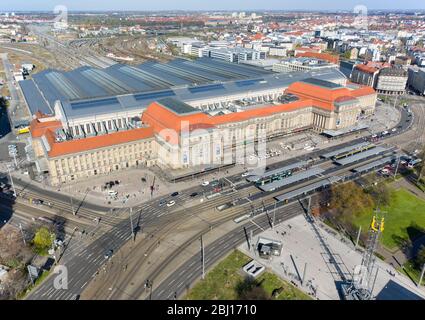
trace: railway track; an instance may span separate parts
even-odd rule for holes
[[[183,251],[192,243],[198,239],[213,228],[216,228],[247,212],[263,208],[259,215],[261,215],[273,207],[276,202],[274,197],[284,192],[278,190],[267,194],[263,197],[257,199],[252,203],[247,206],[232,207],[221,212],[219,217],[209,220],[208,225],[187,239],[162,261],[158,264],[160,265],[144,279],[155,280],[168,265]],[[135,266],[128,271],[124,279],[120,281],[120,286],[115,288],[117,295],[124,294],[129,298],[138,299],[141,293],[129,293],[124,290],[132,280],[134,274],[138,272],[148,261],[147,257],[151,255],[158,246],[158,243],[163,242],[169,235],[172,230],[176,230],[185,224],[192,216],[182,220],[173,215],[172,222],[164,227],[165,220],[161,224],[162,228],[159,237],[156,230],[151,231],[147,236],[148,241],[136,249],[144,253],[136,261],[131,263]],[[387,152],[380,155],[372,157],[362,162],[343,167],[327,175],[308,180],[301,184],[284,190],[287,192],[291,190],[300,188],[304,185],[310,184],[328,177],[349,172],[353,169],[384,157],[392,152]],[[227,203],[233,197],[230,195],[202,205],[198,205],[190,208],[191,212],[199,212],[214,209],[219,205]],[[242,195],[255,194],[263,193],[251,184],[249,187],[242,189]],[[116,272],[114,277],[107,282],[109,283],[118,281],[120,273]],[[118,298],[115,294],[108,298]],[[322,163],[331,162],[331,160],[327,160]],[[100,290],[102,293],[107,291]]]
[[[146,278],[155,283],[157,279],[170,263],[177,258],[177,256],[182,253],[180,250],[176,250],[170,255],[168,255],[166,259]],[[284,218],[288,219],[302,213],[298,204],[291,203],[286,206],[290,209],[282,215],[285,217],[281,217],[282,211],[278,217],[280,221]],[[180,246],[179,249],[183,249],[196,240],[200,238],[201,234],[202,235],[209,231],[204,229]],[[142,295],[144,290],[139,287],[134,294],[136,299]],[[265,213],[264,215],[260,215],[254,218],[265,218]],[[245,226],[250,222],[246,222],[245,224],[240,227]],[[212,263],[208,263],[206,267],[209,267]],[[227,221],[220,223],[223,224],[230,220],[225,220]],[[260,232],[258,229],[256,233]],[[185,264],[183,263],[180,268]],[[208,245],[206,249],[208,251]],[[238,229],[243,229],[242,227]]]
[[[121,218],[108,216],[106,212],[102,213],[89,210],[82,207],[82,201],[74,203],[74,209],[76,213],[76,217],[80,217],[86,219],[90,221],[100,218],[100,224],[105,225],[112,227],[122,220]],[[43,202],[52,204],[48,208],[58,210],[65,218],[67,214],[68,215],[72,216],[72,208],[70,204],[59,201],[55,198],[43,195]],[[37,199],[41,196],[34,192],[17,188],[17,193],[20,198],[29,200],[32,199]]]

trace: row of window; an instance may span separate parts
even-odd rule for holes
[[[115,163],[137,159],[143,157],[151,157],[153,152],[152,147],[152,142],[145,142],[143,143],[121,146],[84,155],[81,154],[66,158],[55,160],[56,172],[63,172],[66,174],[108,165],[112,165]]]

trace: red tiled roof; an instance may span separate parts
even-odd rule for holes
[[[240,112],[229,113],[229,114],[215,116],[211,118],[212,123],[216,124],[220,124],[232,122],[237,122],[244,121],[249,119],[268,116],[274,114],[274,113],[287,112],[311,106],[313,101],[306,99],[301,99],[301,100],[286,104],[273,105],[269,105],[262,107],[248,110]]]
[[[48,153],[50,157],[54,157],[74,153],[82,152],[105,147],[126,143],[148,138],[153,137],[153,129],[149,127],[147,128],[139,128],[126,131],[110,133],[110,134],[75,140],[71,140],[62,142],[55,142],[54,139],[53,132],[49,131],[47,138],[49,142],[51,150]]]
[[[371,67],[363,64],[359,64],[354,67],[360,71],[367,73],[371,73],[372,74],[378,71],[378,69],[374,67]]]
[[[385,62],[369,61],[366,64],[366,66],[375,68],[379,69],[388,67],[392,67],[391,66],[389,63]]]
[[[304,52],[302,53],[298,53],[297,52],[296,57],[304,57],[315,58],[323,60],[325,60],[332,63],[337,64],[339,63],[339,57],[334,55],[324,53],[310,52]]]
[[[244,111],[214,116],[210,116],[200,111],[192,114],[180,115],[155,102],[151,103],[142,115],[142,120],[148,127],[119,132],[82,139],[59,142],[55,141],[55,130],[62,127],[60,121],[42,121],[38,119],[32,120],[30,131],[34,138],[45,136],[50,146],[49,156],[54,157],[96,149],[130,142],[153,137],[155,133],[171,143],[179,143],[177,134],[184,130],[209,129],[221,124],[233,122],[238,122],[282,112],[287,112],[307,107],[314,106],[328,110],[333,110],[335,102],[375,93],[371,87],[362,87],[358,89],[350,90],[346,88],[329,89],[305,82],[295,82],[288,87],[287,92],[298,96],[299,100],[287,104],[269,105]]]
[[[355,97],[365,96],[368,95],[375,94],[376,92],[372,87],[368,86],[362,86],[359,88],[351,91],[350,94]]]
[[[35,118],[37,119],[32,120],[30,124],[30,132],[33,138],[37,138],[42,136],[47,130],[51,130],[54,131],[57,129],[63,128],[61,122],[56,120],[54,121],[40,121],[39,118]],[[44,118],[44,116],[41,117]]]

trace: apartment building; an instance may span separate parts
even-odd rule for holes
[[[376,82],[375,89],[378,93],[394,95],[402,95],[405,91],[408,78],[408,74],[406,70],[402,68],[385,68],[380,70]]]

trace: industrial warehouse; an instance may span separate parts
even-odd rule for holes
[[[105,69],[83,67],[70,72],[46,70],[20,83],[26,101],[33,118],[31,125],[31,137],[34,159],[40,172],[49,172],[51,185],[55,185],[132,167],[157,165],[164,170],[188,168],[204,164],[220,164],[237,162],[236,151],[260,140],[282,136],[295,132],[310,129],[319,132],[342,129],[355,125],[361,114],[368,115],[375,111],[376,92],[371,88],[348,83],[342,73],[335,69],[288,74],[276,73],[255,67],[202,58],[195,61],[177,59],[166,64],[148,62],[138,66],[115,65]]]

